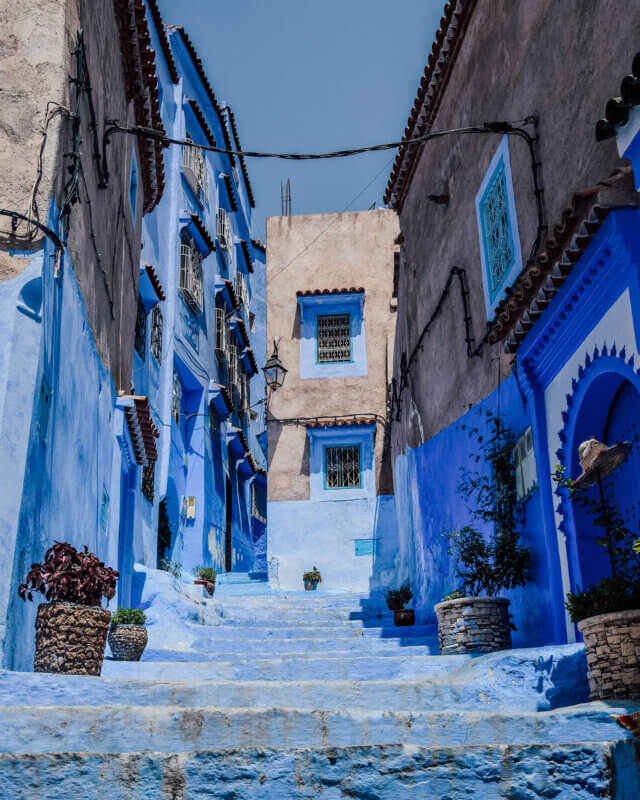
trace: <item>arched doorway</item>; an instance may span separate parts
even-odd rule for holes
[[[580,380],[574,382],[574,394],[568,398],[567,422],[564,433],[566,441],[562,460],[568,468],[569,476],[576,478],[581,472],[577,448],[581,442],[592,437],[611,445],[621,441],[630,441],[633,449],[627,461],[602,481],[603,494],[608,505],[616,504],[624,520],[624,524],[633,532],[640,530],[640,381],[632,366],[620,357],[601,356],[595,361],[587,360],[586,368],[580,370]],[[604,531],[578,502],[569,503],[565,501],[563,505],[564,520],[569,523],[565,529],[569,554],[571,586],[572,591],[589,588],[611,573],[611,564],[607,548],[602,543]],[[588,499],[599,500],[600,489],[597,483],[586,491]]]

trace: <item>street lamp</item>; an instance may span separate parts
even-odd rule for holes
[[[273,352],[263,368],[265,377],[266,385],[271,391],[275,391],[283,385],[287,370],[279,359],[278,352],[278,346],[275,338]]]

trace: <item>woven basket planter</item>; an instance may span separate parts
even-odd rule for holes
[[[114,659],[120,661],[139,661],[148,641],[148,634],[145,625],[119,624],[110,627],[108,638],[109,645]]]
[[[36,650],[34,660],[34,672],[42,672],[93,675],[100,675],[102,667],[107,636],[111,615],[109,611],[97,606],[88,606],[65,602],[56,602],[39,605],[36,620]]]
[[[485,653],[511,648],[511,632],[508,608],[510,601],[504,598],[486,597],[473,597],[443,601],[435,606],[438,623],[438,632],[441,655],[476,652]]]
[[[578,622],[578,629],[583,635],[587,657],[590,700],[613,698],[640,698],[640,609],[598,615]]]

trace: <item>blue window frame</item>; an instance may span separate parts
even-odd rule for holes
[[[361,473],[361,448],[360,444],[350,445],[326,446],[324,450],[324,489],[347,489],[360,488],[362,484]]]
[[[488,168],[476,197],[476,210],[480,242],[481,258],[483,270],[483,283],[487,316],[490,321],[493,317],[496,308],[506,295],[506,291],[523,268],[512,180],[507,137],[504,136]]]

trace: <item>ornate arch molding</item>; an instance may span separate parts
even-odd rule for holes
[[[634,354],[627,358],[625,347],[618,351],[615,342],[609,350],[606,344],[600,349],[595,347],[592,354],[587,353],[584,362],[578,368],[577,377],[572,378],[572,391],[566,395],[566,408],[562,411],[563,429],[558,433],[562,446],[555,452],[559,462],[569,472],[580,441],[592,434],[602,436],[607,419],[607,413],[618,389],[624,381],[629,381],[640,395],[640,368],[636,369]],[[555,510],[562,516],[558,526],[566,538],[567,546],[572,548],[573,557],[577,558],[577,546],[572,505],[569,499],[567,490],[562,490],[556,487],[553,491],[560,501]],[[601,420],[591,427],[589,431],[581,430],[584,420],[581,416],[585,402],[589,402],[598,399],[598,406],[601,410]],[[598,427],[597,431],[592,429]]]

